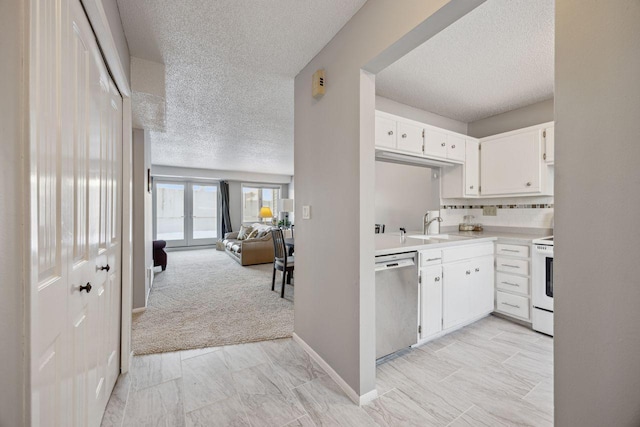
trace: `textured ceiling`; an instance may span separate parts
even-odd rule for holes
[[[437,35],[384,70],[376,76],[376,91],[378,95],[418,108],[467,123],[547,99],[553,97],[554,81],[554,0],[489,0]]]
[[[331,39],[363,4],[366,0],[194,0],[186,1],[164,0],[117,0],[132,56],[166,64],[166,116],[164,132],[150,131],[153,164],[188,167],[286,174],[293,174],[293,78]],[[141,105],[133,108],[148,108],[141,99]]]

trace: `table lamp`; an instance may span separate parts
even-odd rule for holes
[[[266,206],[264,206],[260,209],[259,216],[264,222],[264,219],[269,218],[273,218],[273,215],[270,207]]]

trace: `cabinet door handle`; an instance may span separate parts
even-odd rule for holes
[[[519,269],[520,267],[515,265],[503,264],[501,264],[501,266],[506,267]]]
[[[88,281],[87,284],[79,287],[79,291],[82,292],[83,290],[87,292],[85,293],[90,293],[92,286]]]
[[[440,281],[440,277],[435,277],[434,280],[435,282],[439,282]]]
[[[480,272],[480,268],[475,268],[475,272]]]
[[[441,258],[429,258],[431,259],[427,259],[426,262],[437,261],[437,260],[441,260]]]
[[[444,143],[441,143],[441,146],[444,147],[446,146],[446,143],[442,142]]]
[[[456,145],[452,145],[451,148],[454,149],[456,148]]]
[[[506,252],[519,253],[519,251],[518,250],[508,249],[501,249],[502,252]]]
[[[470,269],[469,271],[468,269],[466,272],[466,275],[470,275],[471,273]]]
[[[393,131],[389,131],[388,134],[389,136],[393,135],[394,132]]]
[[[503,281],[500,283],[507,285],[517,287],[519,287],[519,285],[514,283]]]
[[[474,186],[472,185],[471,184],[470,189],[474,189]]]
[[[527,182],[526,185],[527,187],[531,187],[532,183],[531,182]]]
[[[511,304],[506,302],[502,302],[503,305],[506,305],[514,308],[518,308],[519,310],[520,306],[516,304]]]
[[[405,132],[403,135],[402,133],[402,138],[407,138],[407,134]]]

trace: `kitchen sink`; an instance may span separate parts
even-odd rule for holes
[[[439,240],[446,240],[450,238],[451,237],[447,234],[439,234],[435,235],[410,235],[407,237],[411,238],[427,240],[432,240],[430,239]]]

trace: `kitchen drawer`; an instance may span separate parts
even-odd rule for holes
[[[506,293],[505,292],[497,291],[496,296],[496,310],[516,317],[529,320],[530,316],[530,307],[529,298]]]
[[[497,272],[496,275],[496,285],[497,289],[506,291],[525,295],[529,296],[529,278],[520,276],[513,275],[501,272]]]
[[[498,271],[523,275],[529,275],[529,261],[527,260],[500,257],[496,257],[496,271]]]
[[[482,243],[478,244],[451,248],[442,249],[442,255],[443,263],[447,263],[489,255],[494,255],[494,247],[493,243]]]
[[[442,260],[442,250],[438,249],[434,249],[432,250],[428,250],[420,251],[420,265],[423,266],[437,265],[441,264]]]
[[[526,258],[529,257],[529,253],[530,249],[529,246],[507,244],[497,243],[496,246],[496,255],[504,255],[509,256],[522,257]]]

